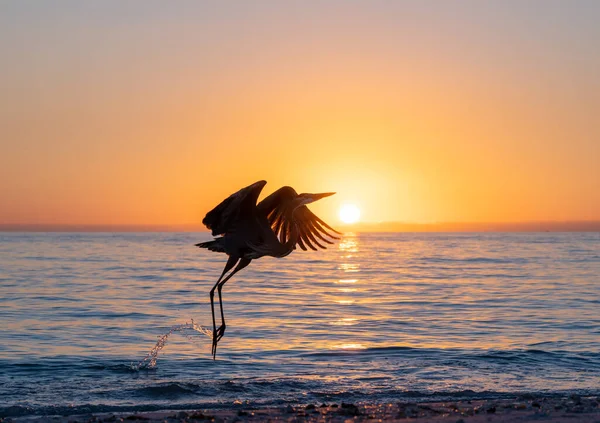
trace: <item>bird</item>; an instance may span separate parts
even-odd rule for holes
[[[206,214],[202,222],[211,232],[215,239],[194,245],[198,247],[227,254],[228,258],[222,273],[210,291],[210,297],[213,328],[211,353],[214,361],[216,357],[217,345],[224,335],[226,326],[223,308],[222,289],[225,283],[234,275],[255,260],[265,256],[280,258],[288,256],[297,246],[306,251],[307,247],[313,250],[326,249],[325,244],[333,244],[339,237],[331,233],[342,235],[309,210],[306,205],[336,193],[332,192],[316,194],[303,193],[299,194],[290,186],[284,186],[257,203],[258,198],[267,181],[261,180],[243,188],[228,197]],[[217,329],[215,316],[214,295],[216,289],[218,294],[221,318],[221,324]]]

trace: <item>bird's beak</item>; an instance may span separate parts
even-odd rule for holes
[[[335,194],[335,192],[331,192],[329,193],[308,194],[303,194],[304,198],[303,204],[308,204],[316,201],[321,199]]]
[[[326,193],[312,194],[312,195],[314,199],[313,201],[316,201],[322,198],[323,198],[334,195],[336,193],[334,192],[328,192],[330,193]]]

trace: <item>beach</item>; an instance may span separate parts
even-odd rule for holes
[[[167,422],[188,422],[199,421],[232,422],[282,421],[289,422],[400,422],[465,423],[526,422],[530,421],[560,423],[596,422],[600,421],[600,398],[572,395],[568,397],[543,397],[535,398],[528,396],[507,400],[482,400],[447,402],[406,402],[379,404],[367,403],[311,404],[294,406],[258,408],[237,407],[224,409],[215,409],[143,412],[139,413],[109,413],[60,416],[36,416],[0,419],[1,423],[32,423],[49,421],[59,423],[92,422],[115,422],[142,421],[150,423]]]

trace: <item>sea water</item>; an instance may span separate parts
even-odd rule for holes
[[[222,270],[227,256],[194,247],[194,243],[211,239],[208,233],[0,233],[0,416],[218,407],[347,401],[384,401],[487,398],[523,395],[600,394],[600,233],[345,234],[333,247],[317,252],[297,250],[285,259],[264,258],[254,261],[226,284],[222,292],[228,331],[218,345],[216,362],[211,358],[211,318],[209,292]]]

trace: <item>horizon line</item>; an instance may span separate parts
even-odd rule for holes
[[[340,224],[332,226],[343,232],[549,232],[600,232],[600,220],[545,221],[494,222],[436,222],[424,223],[393,221],[383,222],[364,222],[353,224]],[[0,224],[0,232],[210,232],[203,225],[199,224],[63,224],[39,223],[34,224],[24,223]]]

